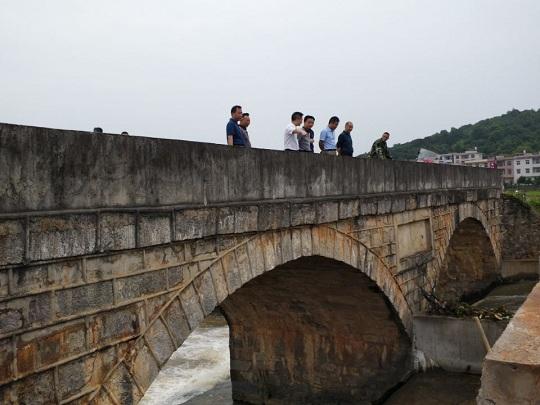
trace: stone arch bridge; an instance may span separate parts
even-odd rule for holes
[[[0,124],[0,402],[5,403],[70,403],[129,404],[139,401],[168,358],[207,315],[219,306],[230,324],[231,372],[234,399],[253,403],[312,402],[362,403],[377,400],[411,372],[412,315],[425,308],[422,291],[433,292],[446,299],[454,299],[486,287],[497,276],[501,257],[501,177],[496,170],[324,156],[263,150],[249,150],[182,141],[109,135]]]

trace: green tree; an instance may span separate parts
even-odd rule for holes
[[[393,157],[397,159],[412,160],[416,158],[420,148],[425,148],[438,153],[460,152],[477,147],[479,151],[487,155],[507,155],[522,153],[524,149],[530,152],[540,152],[540,110],[527,110],[521,111],[514,109],[505,114],[480,121],[474,124],[468,124],[458,128],[452,127],[449,131],[445,130],[422,139],[416,139],[406,143],[394,145],[390,150]]]

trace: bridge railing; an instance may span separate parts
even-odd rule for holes
[[[502,177],[499,170],[398,161],[385,161],[268,150],[232,148],[228,146],[175,140],[103,134],[5,124],[0,124],[0,214],[34,211],[73,210],[122,207],[193,206],[212,204],[285,199],[310,199],[383,193],[424,192],[429,190],[502,188]]]

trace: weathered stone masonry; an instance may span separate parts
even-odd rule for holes
[[[235,399],[250,403],[312,403],[361,403],[376,400],[411,371],[411,341],[375,283],[364,274],[343,263],[319,257],[304,257],[283,265],[252,280],[226,299],[221,305],[230,326],[231,377]]]
[[[534,209],[515,197],[507,196],[503,196],[503,202],[502,233],[504,240],[502,254],[504,259],[516,260],[525,259],[536,259],[540,257],[540,215],[534,211]]]
[[[230,149],[222,146],[134,137],[118,137],[2,124],[0,130],[0,398],[5,403],[37,401],[63,403],[137,403],[170,355],[208,313],[247,283],[270,270],[300,258],[315,256],[343,263],[361,273],[384,294],[403,331],[411,333],[411,315],[423,307],[420,288],[438,288],[441,275],[450,264],[447,253],[453,234],[465,220],[484,231],[497,263],[500,259],[500,176],[492,170],[305,155],[294,156],[276,151]],[[488,269],[481,266],[471,281],[481,284],[492,279]],[[445,284],[451,296],[467,292],[463,283]],[[324,384],[312,389],[325,391]]]

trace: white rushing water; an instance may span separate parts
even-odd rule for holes
[[[230,382],[229,330],[228,326],[224,326],[222,321],[217,326],[214,322],[204,324],[195,330],[175,353],[171,357],[152,384],[141,401],[140,405],[175,405],[184,403],[195,397],[212,390],[216,386]]]

